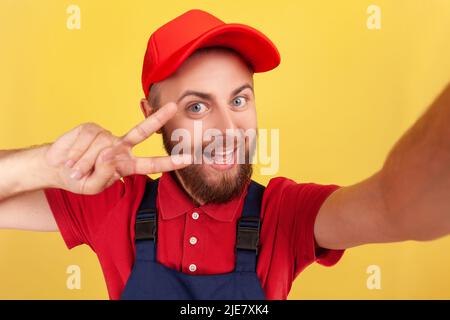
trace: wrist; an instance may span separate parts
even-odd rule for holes
[[[59,166],[52,165],[48,160],[47,153],[52,144],[48,143],[29,150],[31,151],[30,156],[30,161],[33,163],[28,173],[33,176],[31,183],[33,189],[54,188],[59,188],[62,186],[60,177],[59,173],[60,169]]]

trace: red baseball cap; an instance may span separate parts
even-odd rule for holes
[[[276,47],[269,38],[259,31],[247,25],[234,23],[225,23],[216,17],[202,10],[195,9],[186,12],[158,28],[149,38],[143,64],[142,75],[142,84],[144,93],[147,98],[151,84],[164,80],[168,77],[197,49],[206,47],[215,46],[225,47],[233,49],[237,52],[252,66],[255,73],[268,71],[277,67],[280,62],[280,55]]]

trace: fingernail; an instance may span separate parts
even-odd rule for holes
[[[75,161],[71,159],[70,158],[67,162],[66,160],[65,167],[70,168],[74,165]]]
[[[79,169],[75,169],[71,174],[70,177],[73,179],[79,180],[77,179],[81,178],[81,173]]]

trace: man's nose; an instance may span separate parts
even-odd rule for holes
[[[237,124],[237,120],[238,120],[236,116],[231,109],[227,106],[219,106],[215,111],[213,125],[214,129],[217,129],[222,132],[225,133],[229,130],[233,131],[238,127]]]

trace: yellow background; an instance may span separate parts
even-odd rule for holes
[[[142,96],[140,77],[143,56],[149,35],[155,28],[192,7],[209,11],[225,21],[245,23],[261,30],[273,40],[280,50],[283,62],[275,71],[255,76],[259,128],[280,128],[281,148],[279,175],[290,177],[300,182],[333,183],[346,185],[358,182],[379,168],[392,145],[426,108],[450,78],[450,0],[306,1],[224,1],[154,1],[62,1],[0,0],[0,149],[16,148],[53,141],[63,133],[83,122],[93,121],[117,134],[123,134],[143,118],[139,108],[139,100]],[[331,269],[315,265],[306,270],[294,283],[289,299],[334,298],[390,299],[405,298],[450,298],[450,236],[430,243],[407,242],[399,244],[369,245],[348,250],[339,264]],[[0,231],[0,298],[107,299],[107,293],[100,267],[94,253],[84,246],[68,251],[58,233],[36,233],[20,231]],[[66,289],[66,267],[73,264],[81,266],[81,290]],[[366,28],[367,8],[372,3],[381,7],[381,31]],[[70,30],[66,28],[67,8],[72,3],[81,8],[81,30]],[[381,290],[367,290],[367,267],[373,264],[381,267]],[[159,137],[145,142],[136,149],[137,155],[155,155],[163,153]],[[256,180],[267,183],[270,177],[255,175]]]

